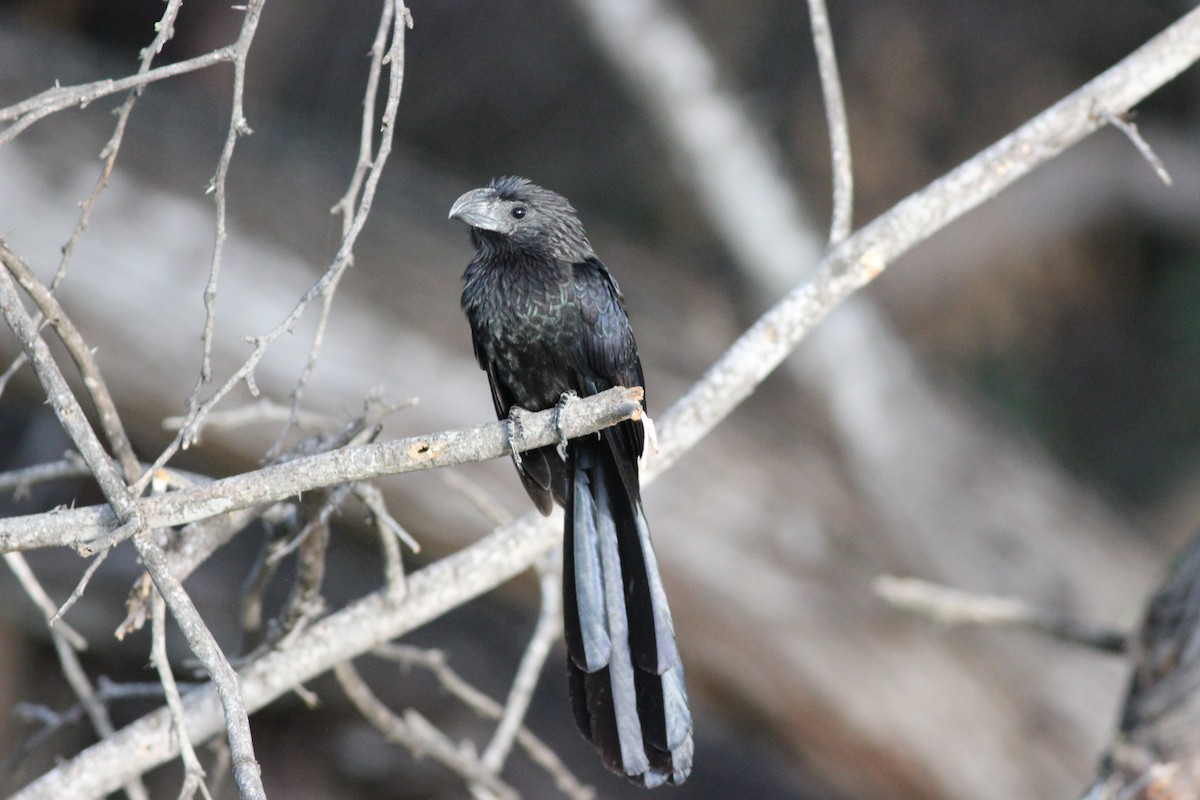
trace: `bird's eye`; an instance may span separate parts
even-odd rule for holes
[[[511,216],[516,219],[523,219],[527,213],[526,207],[522,205],[516,205],[511,210]]]

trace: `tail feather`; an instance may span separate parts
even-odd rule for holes
[[[614,436],[572,441],[568,464],[568,491],[564,549],[564,612],[571,693],[576,720],[583,733],[598,748],[607,767],[647,786],[682,782],[690,772],[692,757],[691,720],[672,623],[641,503],[633,459],[622,458],[620,443]]]

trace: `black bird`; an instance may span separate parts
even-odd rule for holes
[[[513,456],[526,491],[543,514],[549,514],[555,501],[564,507],[564,624],[571,700],[577,725],[599,751],[607,768],[647,786],[682,782],[690,773],[693,750],[691,718],[671,618],[641,502],[638,467],[644,436],[642,421],[627,421],[593,435]],[[505,177],[459,197],[449,214],[467,224],[476,250],[464,274],[462,306],[469,321],[477,360],[488,376],[498,418],[507,419],[514,408],[532,412],[554,408],[572,395],[588,396],[615,386],[644,386],[637,349],[616,282],[595,255],[572,205],[563,197],[518,177]]]

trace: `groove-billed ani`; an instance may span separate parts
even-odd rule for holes
[[[548,515],[555,500],[564,507],[564,623],[571,699],[578,727],[600,752],[606,767],[646,786],[682,782],[690,773],[693,747],[691,719],[671,619],[640,498],[638,459],[643,447],[643,422],[627,421],[598,433],[570,441],[563,450],[550,446],[526,452],[515,462],[525,488],[539,509]],[[468,224],[476,251],[464,275],[463,308],[470,323],[476,357],[488,376],[498,418],[506,418],[514,408],[535,412],[555,407],[571,395],[588,396],[615,386],[643,386],[642,368],[617,284],[596,257],[572,206],[560,195],[511,176],[465,194],[454,203],[449,215]]]

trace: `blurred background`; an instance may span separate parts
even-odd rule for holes
[[[1130,627],[1168,561],[1200,520],[1200,180],[1198,72],[1190,70],[1139,106],[1136,122],[1175,180],[1165,187],[1121,134],[1107,128],[912,251],[858,298],[832,314],[774,377],[648,491],[646,499],[697,711],[696,772],[673,798],[1068,798],[1084,787],[1114,726],[1126,678],[1124,661],[1011,630],[948,630],[890,608],[871,591],[875,577],[891,573],[1022,598],[1080,619]],[[468,237],[445,217],[456,196],[501,174],[522,174],[569,197],[624,291],[646,369],[651,414],[661,414],[779,294],[728,248],[657,110],[621,76],[577,1],[414,0],[394,154],[333,309],[323,354],[305,396],[309,409],[349,418],[371,391],[420,403],[391,417],[385,437],[485,422],[494,415],[457,302]],[[1152,0],[982,4],[937,0],[830,0],[854,155],[855,222],[862,225],[1114,63],[1187,11],[1187,3]],[[231,71],[224,66],[150,85],[132,113],[116,171],[75,254],[60,296],[98,356],[142,457],[151,460],[172,437],[160,420],[181,412],[197,373],[215,212],[206,191],[228,129]],[[249,353],[243,338],[269,331],[334,257],[342,220],[329,214],[353,173],[376,3],[267,4],[248,63],[245,114],[254,134],[239,139],[229,175],[230,234],[218,302],[215,371],[222,381]],[[821,244],[830,208],[828,137],[804,4],[777,0],[689,0],[671,5],[710,52],[719,86],[749,118]],[[254,716],[255,747],[273,798],[425,798],[466,796],[457,778],[383,741],[324,678],[315,710],[289,697]],[[0,4],[0,106],[49,88],[132,74],[164,6],[157,0],[3,0]],[[100,172],[99,153],[111,134],[117,96],[48,117],[0,150],[0,234],[47,279]],[[452,666],[494,697],[502,698],[535,620],[536,583],[526,576],[406,639],[443,650]],[[19,703],[72,704],[38,615],[7,571],[0,575],[0,759],[14,759],[38,727],[16,712]],[[86,667],[115,680],[153,680],[146,633],[118,643],[112,636],[138,568],[128,546],[110,557],[68,619],[89,638]],[[491,525],[437,473],[385,480],[391,510],[423,546],[418,565],[482,537]],[[604,770],[569,718],[560,648],[549,660],[528,722],[601,797],[641,796]],[[68,446],[28,369],[0,397],[0,466],[5,469],[57,459]],[[237,651],[237,592],[261,538],[248,530],[186,584],[221,641]],[[456,737],[485,742],[489,730],[423,674],[365,660],[361,666],[393,708],[412,705]],[[374,539],[357,512],[338,519],[325,594],[334,608],[383,581]],[[244,15],[227,3],[186,2],[161,62],[196,56],[234,40]],[[253,469],[278,432],[263,426],[210,435],[173,463],[214,476]],[[256,378],[265,396],[284,402],[303,366],[315,320],[312,313],[264,359]],[[11,792],[90,742],[90,731],[73,726],[12,764],[0,784]],[[53,484],[1,501],[5,515],[98,501],[92,487]],[[72,552],[37,552],[29,560],[56,599],[65,599],[86,565]],[[517,515],[529,506],[507,462],[460,469]],[[555,797],[554,784],[518,753],[504,776],[528,797]],[[174,796],[180,772],[175,764],[150,776],[154,796]],[[118,724],[137,718],[153,704],[126,701],[113,707]],[[812,263],[797,263],[781,285],[799,283]],[[6,365],[18,349],[12,335],[0,335]]]

